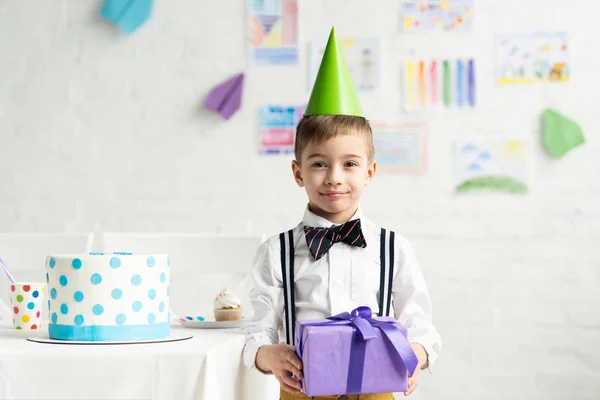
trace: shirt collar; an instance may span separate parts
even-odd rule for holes
[[[330,227],[334,225],[339,225],[341,224],[336,224],[328,220],[317,215],[310,211],[307,204],[302,220],[303,224],[307,226],[316,227]],[[350,219],[351,220],[364,218],[363,212],[362,212],[360,205],[355,213]]]

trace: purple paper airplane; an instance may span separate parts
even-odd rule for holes
[[[205,104],[205,108],[219,113],[223,118],[228,120],[241,106],[243,88],[244,74],[240,73],[229,79],[212,90],[207,97]]]

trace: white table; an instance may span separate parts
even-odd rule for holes
[[[18,331],[5,323],[0,323],[0,399],[128,399],[259,400],[278,399],[278,384],[275,378],[245,368],[241,358],[245,335],[238,329],[211,330],[207,329],[189,329],[174,323],[171,330],[174,335],[194,335],[190,340],[153,344],[117,345],[78,345],[46,344],[27,341],[27,337],[48,335],[45,331]]]

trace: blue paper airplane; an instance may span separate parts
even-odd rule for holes
[[[150,18],[153,7],[153,0],[105,0],[100,12],[101,17],[113,23],[122,31],[127,34],[131,34]]]

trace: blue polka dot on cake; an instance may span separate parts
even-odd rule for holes
[[[111,267],[114,268],[119,268],[121,265],[121,260],[117,257],[112,257],[109,262]]]
[[[72,267],[75,269],[80,269],[82,265],[82,261],[78,258],[74,258],[72,262]]]
[[[75,301],[80,302],[82,302],[84,298],[84,294],[80,291],[76,291],[74,294],[74,297]]]
[[[139,301],[135,301],[132,305],[132,310],[135,312],[139,312],[142,308],[142,303]]]
[[[115,321],[118,325],[122,325],[125,324],[126,320],[126,315],[122,313],[121,313],[116,316]]]
[[[142,280],[141,276],[138,274],[134,275],[133,275],[131,279],[131,283],[135,286],[139,286],[141,284]]]
[[[101,283],[102,282],[102,278],[101,274],[97,273],[95,273],[91,276],[90,280],[92,284],[97,285]]]

